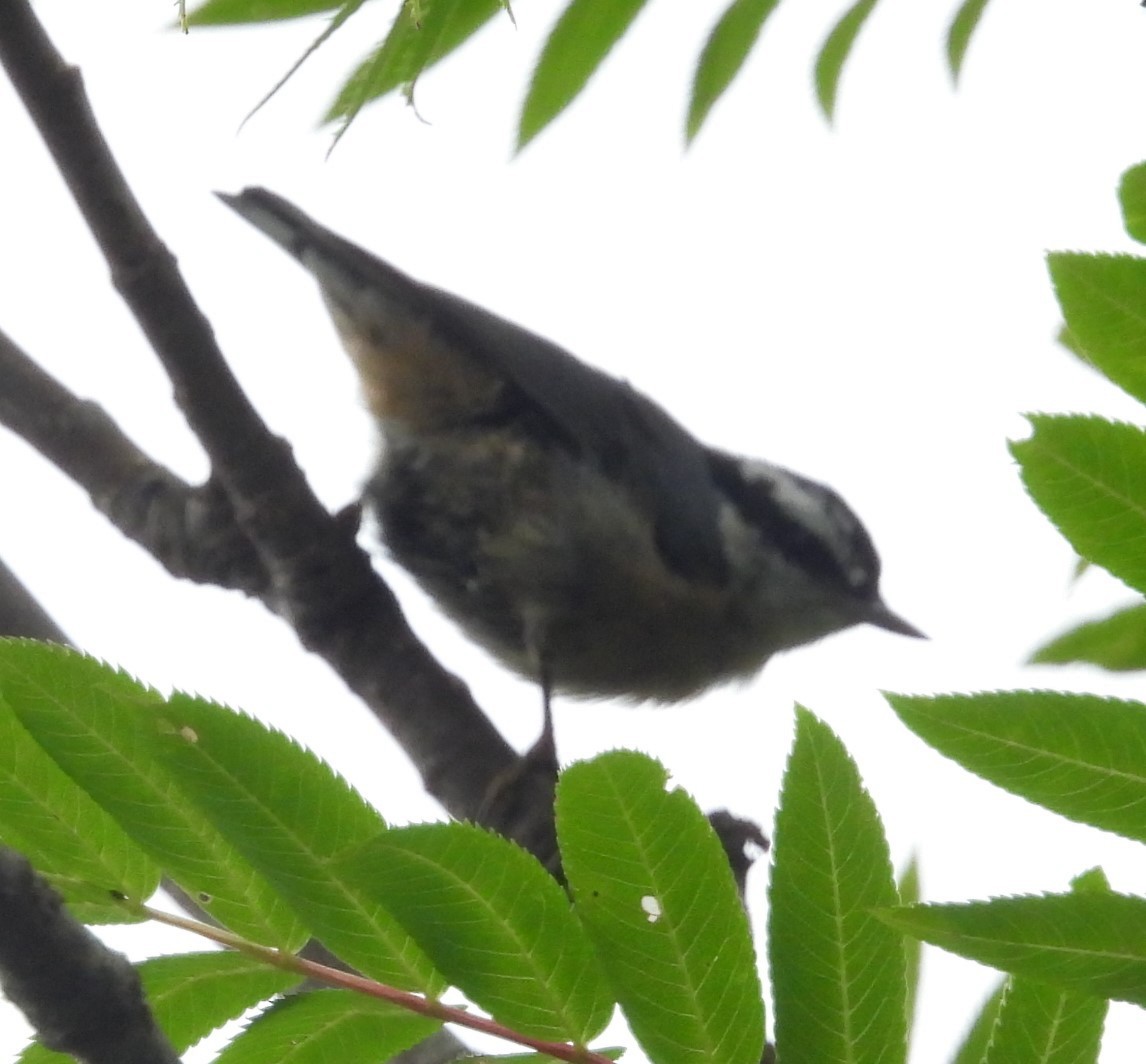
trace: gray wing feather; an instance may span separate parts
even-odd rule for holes
[[[327,230],[290,203],[263,189],[251,188],[235,196],[219,194],[220,198],[304,265],[331,296],[352,301],[366,290],[431,321],[441,334],[506,379],[577,447],[583,460],[590,461],[625,486],[652,517],[665,560],[682,575],[720,583],[727,574],[718,525],[720,497],[710,471],[706,448],[658,405],[625,383],[589,366],[550,341],[451,294],[417,282],[370,253]]]

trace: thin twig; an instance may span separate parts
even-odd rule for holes
[[[225,930],[141,904],[130,904],[131,911],[165,924],[185,930],[245,954],[259,958],[270,965],[328,985],[351,990],[388,1002],[413,1013],[460,1026],[525,1046],[571,1064],[616,1064],[611,1059],[574,1045],[537,1039],[465,1009],[448,1006],[433,998],[392,987],[367,978],[250,941]]]

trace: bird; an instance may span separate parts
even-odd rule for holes
[[[879,592],[880,562],[870,536],[840,495],[825,485],[764,460],[739,456],[701,442],[661,406],[626,382],[583,362],[554,343],[453,294],[420,282],[321,225],[287,200],[260,187],[218,197],[298,261],[313,276],[361,381],[364,398],[381,436],[380,458],[362,494],[387,550],[459,627],[509,669],[540,684],[548,731],[552,694],[640,702],[681,702],[721,683],[753,677],[774,654],[862,623],[914,638],[923,634],[887,607]]]

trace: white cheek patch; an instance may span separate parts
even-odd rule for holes
[[[822,533],[826,530],[827,524],[824,520],[825,513],[821,496],[812,494],[802,483],[788,476],[772,477],[773,494],[775,499],[784,510],[798,517],[801,523]]]
[[[859,587],[868,582],[870,575],[864,565],[855,557],[854,542],[860,525],[847,507],[831,489],[805,479],[787,470],[760,460],[746,460],[742,467],[746,478],[766,486],[777,507],[810,532],[837,560],[845,578],[852,587]]]

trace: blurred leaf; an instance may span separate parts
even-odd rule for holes
[[[193,26],[211,26],[256,23],[298,18],[337,9],[342,6],[343,0],[207,0],[188,14],[188,23]]]
[[[904,1061],[906,1054],[906,982],[904,941],[871,914],[897,896],[888,847],[878,814],[852,760],[832,731],[804,708],[797,709],[796,738],[784,776],[775,826],[769,920],[770,962],[775,1004],[777,1057],[786,1064],[817,1064],[828,1061]]]
[[[537,860],[513,843],[471,824],[422,824],[385,832],[339,862],[337,866],[387,909],[414,936],[449,982],[500,1022],[540,1039],[585,1044],[602,1030],[612,1014],[614,1004],[588,938],[572,912],[567,894]]]
[[[543,1053],[512,1053],[510,1054],[485,1054],[463,1057],[464,1064],[559,1064],[558,1060]],[[594,1047],[592,1051],[596,1054],[614,1060],[623,1060],[626,1053],[625,1047],[615,1047]],[[627,1051],[631,1054],[631,1049]]]
[[[842,73],[860,31],[875,7],[877,0],[858,0],[855,4],[841,17],[827,37],[816,60],[814,72],[814,81],[819,102],[825,116],[829,121],[833,119],[839,84]]]
[[[1073,892],[1095,891],[1110,892],[1110,884],[1104,870],[1100,867],[1096,867],[1079,874],[1071,880],[1071,887]]]
[[[1079,893],[994,899],[975,903],[921,906],[885,911],[879,915],[892,926],[959,955],[1033,980],[1092,995],[1146,1005],[1146,899],[1119,894],[1088,891]]]
[[[298,983],[300,976],[268,966],[265,962],[233,952],[214,951],[153,958],[136,965],[147,1001],[152,1013],[177,1052],[182,1053],[221,1026],[274,995]],[[72,1064],[74,1058],[66,1054],[53,1052],[36,1043],[28,1047],[19,1057],[19,1064]]]
[[[204,817],[188,806],[154,749],[154,730],[165,701],[157,694],[108,665],[64,647],[23,641],[0,646],[0,690],[19,718],[59,767],[114,819],[123,831],[155,862],[220,923],[256,941],[292,950],[306,941],[302,927],[265,882]],[[158,884],[159,867],[152,866],[143,894],[117,887],[127,897],[144,901]],[[108,840],[96,834],[91,841],[106,847]],[[31,761],[18,766],[21,773],[31,771]]]
[[[905,1005],[906,1029],[909,1036],[914,1024],[922,950],[922,943],[915,938],[904,937],[906,989]],[[908,864],[899,877],[897,894],[901,905],[913,905],[920,901],[920,879],[918,857],[913,853]]]
[[[265,1064],[272,1061],[284,1064],[316,1064],[387,1061],[432,1034],[441,1027],[441,1023],[354,991],[324,989],[296,995],[276,1003],[254,1019],[216,1058],[216,1064]]]
[[[1022,691],[927,697],[888,694],[887,699],[906,726],[941,753],[994,784],[1067,817],[1146,843],[1146,705],[1082,694]]]
[[[1125,228],[1130,236],[1141,243],[1146,243],[1146,163],[1141,163],[1126,170],[1122,176],[1119,188],[1119,197],[1123,214]]]
[[[1146,432],[1136,426],[1092,416],[1027,415],[1033,429],[1030,439],[1010,443],[1011,452],[1020,464],[1023,481],[1030,495],[1080,555],[1103,567],[1137,591],[1146,591],[1146,503]]]
[[[652,1060],[704,1060],[730,1064],[758,1064],[763,1045],[763,1003],[749,927],[723,847],[693,799],[677,788],[666,792],[667,773],[661,765],[640,753],[617,751],[567,767],[558,782],[556,814],[561,855],[577,911],[592,939],[633,1032]]]
[[[1111,671],[1132,671],[1146,668],[1146,604],[1138,604],[1121,610],[1104,619],[1084,623],[1052,640],[1037,650],[1029,659],[1032,664],[1066,664],[1085,663],[1097,665]]]
[[[414,84],[423,71],[454,50],[501,10],[511,11],[507,0],[410,0],[397,4],[397,16],[385,41],[350,75],[327,110],[325,121],[339,121],[338,139],[365,104],[404,86],[411,98]],[[519,120],[517,146],[520,151],[574,100],[642,8],[646,0],[571,0],[560,16],[538,60]],[[705,44],[693,77],[686,127],[686,143],[695,139],[713,107],[740,70],[778,0],[729,0]],[[214,26],[265,23],[337,12],[335,20],[268,95],[268,99],[363,0],[206,0],[188,18],[193,26]],[[858,0],[835,24],[816,59],[815,82],[819,102],[830,121],[834,113],[842,70],[877,0]],[[958,78],[970,40],[987,0],[963,0],[947,34],[947,58],[954,77]]]
[[[1007,983],[1001,982],[984,1003],[952,1059],[951,1064],[983,1064],[1002,1002]]]
[[[432,992],[442,985],[430,962],[387,912],[333,870],[333,861],[342,851],[361,844],[386,828],[381,818],[350,786],[324,763],[289,738],[248,717],[209,702],[186,695],[174,695],[164,714],[161,749],[182,789],[251,865],[258,869],[314,935],[343,960],[373,978],[404,988]]]
[[[549,35],[533,73],[519,122],[517,148],[522,149],[578,95],[609,52],[633,22],[647,0],[571,0]]]
[[[1048,255],[1048,266],[1067,326],[1089,361],[1111,380],[1140,401],[1146,401],[1146,259],[1129,256],[1056,252]]]
[[[334,17],[328,21],[325,27],[289,68],[251,110],[244,120],[244,124],[266,105],[289,81],[310,57],[314,55],[346,22],[349,18],[361,8],[365,0],[344,0]]]
[[[325,121],[343,120],[348,123],[367,103],[403,86],[411,86],[422,73],[459,47],[505,7],[500,0],[424,0],[419,9],[422,18],[416,22],[410,8],[404,4],[383,43],[352,74],[325,115]]]
[[[1095,368],[1086,352],[1081,346],[1077,338],[1064,323],[1060,328],[1056,338],[1058,343],[1082,362],[1091,368]]]
[[[733,0],[709,35],[699,58],[693,81],[686,126],[686,142],[690,144],[701,128],[711,109],[739,72],[757,40],[764,22],[775,8],[780,0]]]
[[[525,1053],[521,1054],[465,1056],[463,1064],[558,1064],[557,1059],[541,1053]],[[624,1049],[604,1049],[594,1048],[595,1053],[615,1059],[623,1058]]]
[[[952,21],[947,34],[946,45],[948,64],[953,80],[957,82],[961,73],[967,50],[973,35],[979,23],[988,0],[963,0]]]

